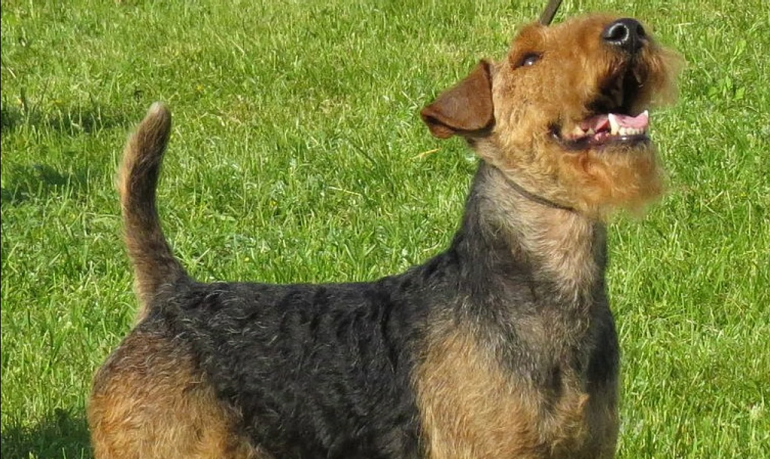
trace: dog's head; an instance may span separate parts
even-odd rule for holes
[[[653,144],[648,135],[649,109],[675,99],[675,80],[680,66],[677,54],[657,44],[645,27],[636,20],[605,15],[589,15],[549,27],[534,23],[524,27],[514,39],[506,59],[498,63],[484,60],[460,83],[441,94],[436,101],[422,110],[421,115],[433,135],[443,139],[457,134],[467,139],[481,157],[502,171],[512,180],[532,193],[557,204],[599,218],[615,207],[637,208],[661,193],[661,176]]]

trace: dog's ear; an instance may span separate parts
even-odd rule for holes
[[[468,136],[492,126],[494,120],[492,96],[492,64],[483,59],[470,74],[458,84],[442,93],[433,103],[425,107],[421,112],[421,117],[430,130],[431,134],[438,138],[443,139],[456,135]]]

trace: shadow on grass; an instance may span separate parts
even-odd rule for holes
[[[42,458],[91,459],[91,455],[86,421],[80,413],[74,415],[69,411],[57,409],[37,425],[24,427],[18,425],[4,426],[0,441],[0,457],[5,458]]]
[[[88,181],[88,174],[86,170],[81,170],[74,173],[62,172],[46,164],[34,164],[30,165],[10,165],[5,185],[0,191],[0,199],[3,204],[19,204],[33,197],[41,198],[64,193],[68,188],[71,193],[77,195],[87,191]]]
[[[4,134],[15,129],[17,125],[21,124],[22,118],[21,110],[17,108],[8,106],[3,100],[2,106],[0,106],[0,131]]]
[[[55,108],[44,110],[28,103],[12,103],[4,96],[0,110],[0,127],[3,136],[12,135],[27,136],[26,128],[38,134],[48,132],[60,137],[72,137],[95,134],[102,130],[126,126],[130,122],[124,114],[112,111],[95,102],[89,104]],[[43,198],[64,193],[82,194],[88,190],[89,172],[93,172],[94,164],[71,173],[41,162],[33,164],[13,164],[5,166],[1,198],[3,204],[18,204],[34,197]],[[10,154],[23,159],[23,152]],[[77,155],[79,151],[72,151],[72,155]]]
[[[40,129],[50,130],[65,135],[73,135],[88,134],[111,128],[126,126],[129,121],[125,114],[113,112],[101,105],[94,103],[84,106],[80,105],[54,108],[45,112],[40,108],[35,106],[11,104],[2,97],[0,109],[0,131],[3,135],[11,133],[22,126],[30,126]]]

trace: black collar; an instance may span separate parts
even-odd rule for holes
[[[541,196],[535,194],[527,190],[523,187],[506,176],[506,178],[508,183],[518,192],[523,196],[528,199],[539,204],[552,208],[574,212],[575,210],[571,207],[565,206],[554,202]]]

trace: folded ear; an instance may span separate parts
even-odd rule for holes
[[[492,86],[491,63],[483,59],[470,74],[458,84],[442,93],[433,103],[425,107],[421,112],[421,116],[433,136],[443,139],[457,134],[465,136],[489,127],[493,124],[494,120],[492,97]]]

